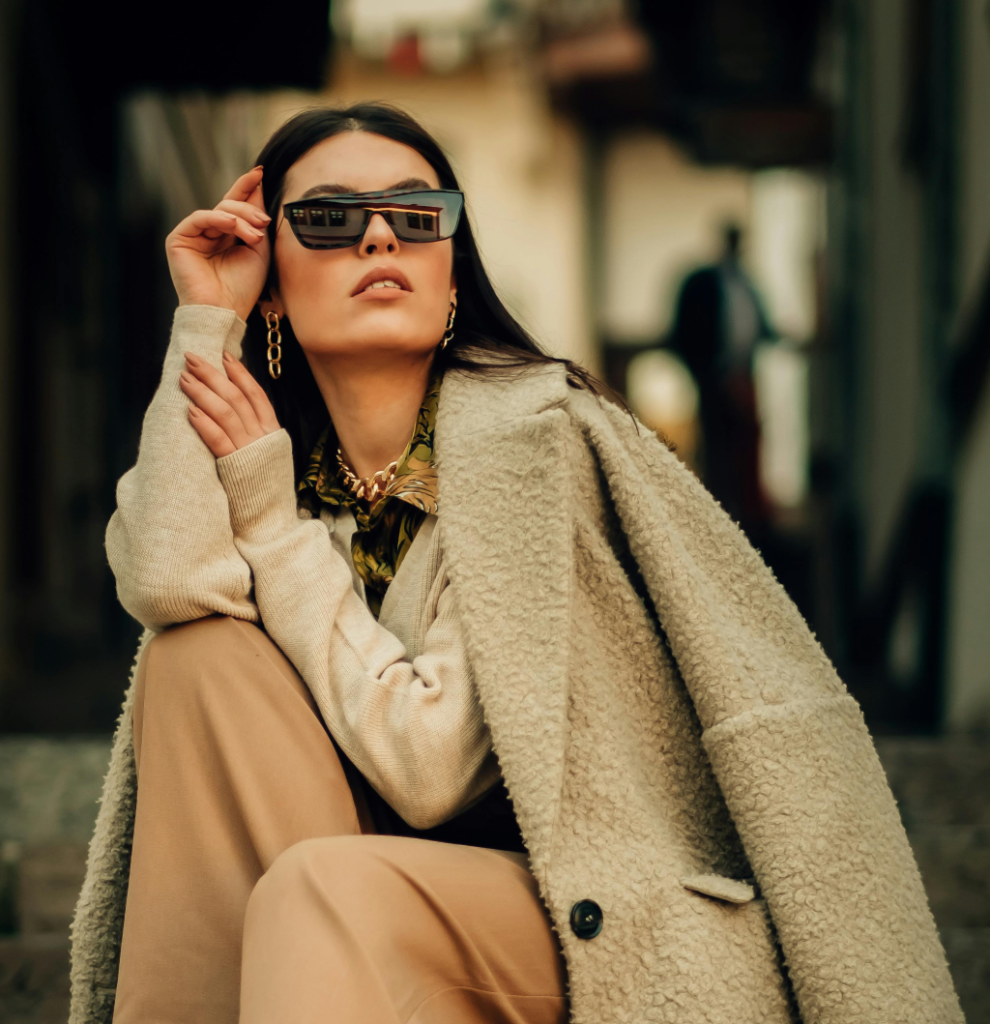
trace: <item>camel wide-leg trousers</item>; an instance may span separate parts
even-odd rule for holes
[[[557,1024],[567,1018],[563,961],[536,886],[520,855],[418,839],[374,834],[354,766],[344,767],[305,684],[275,644],[256,625],[217,616],[173,628],[150,641],[139,667],[134,709],[134,741],[139,787],[114,1024],[249,1024]]]

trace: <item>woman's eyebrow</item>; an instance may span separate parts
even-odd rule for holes
[[[435,188],[422,178],[410,177],[389,187],[386,191],[408,190],[415,189],[433,190]]]
[[[300,196],[300,201],[310,198],[323,195],[354,194],[358,191],[349,185],[333,183],[315,185]],[[392,191],[418,189],[432,190],[433,186],[421,178],[411,177],[389,186],[385,191]]]
[[[340,184],[322,184],[314,186],[306,191],[300,198],[302,200],[321,195],[348,194],[355,191],[351,186]]]

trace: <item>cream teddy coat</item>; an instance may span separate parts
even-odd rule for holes
[[[562,368],[550,366],[501,383],[448,372],[442,387],[435,441],[442,503],[438,527],[471,672],[539,885],[566,956],[574,1024],[784,1024],[956,1024],[963,1020],[910,847],[862,716],[794,606],[742,534],[676,457],[624,412],[568,385]],[[129,693],[120,720],[73,930],[71,1024],[111,1024],[136,794]],[[583,941],[570,926],[572,907],[593,899],[604,916],[600,935]],[[230,322],[226,348],[238,352],[239,328]]]

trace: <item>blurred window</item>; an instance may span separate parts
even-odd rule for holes
[[[753,368],[761,427],[760,471],[762,484],[768,496],[777,507],[796,508],[804,502],[808,491],[809,440],[808,377],[808,361],[805,352],[790,343],[757,345]]]
[[[675,445],[676,452],[689,466],[695,467],[698,439],[698,417],[699,399],[698,390],[690,371],[675,354],[663,350],[649,350],[639,354],[630,361],[627,372],[626,392],[630,406],[646,426],[660,433]]]

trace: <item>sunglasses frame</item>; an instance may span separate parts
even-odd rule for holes
[[[314,244],[304,241],[290,215],[293,209],[320,206],[332,207],[343,205],[350,207],[365,208],[372,214],[384,211],[374,209],[375,205],[387,209],[387,200],[412,195],[439,194],[458,197],[458,204],[453,216],[454,222],[452,230],[441,238],[410,240],[401,238],[393,225],[389,225],[400,240],[420,244],[446,240],[456,233],[464,207],[464,195],[462,191],[453,189],[426,189],[421,188],[359,193],[345,193],[316,196],[283,204],[282,213],[300,244],[307,249],[318,250],[348,248],[361,243],[373,216],[368,217],[361,234],[352,241],[345,241]]]

